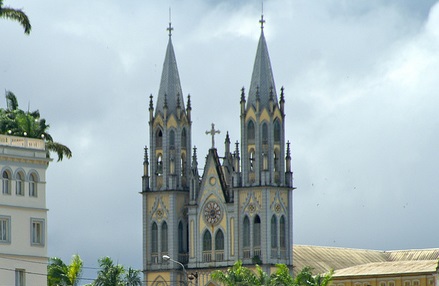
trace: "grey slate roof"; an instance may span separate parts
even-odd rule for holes
[[[250,88],[248,95],[248,99],[247,108],[250,104],[256,107],[257,91],[259,87],[260,109],[262,109],[269,106],[270,92],[270,88],[273,88],[273,97],[274,103],[277,103],[277,98],[275,85],[267,45],[264,34],[263,29],[261,29],[261,35],[259,41],[255,59],[251,81]]]
[[[171,114],[176,114],[177,102],[177,97],[179,97],[181,110],[184,111],[184,104],[182,91],[180,81],[174,49],[172,43],[171,37],[169,37],[169,41],[167,47],[162,73],[155,114],[157,115],[160,111],[163,115],[163,109],[165,101],[165,94],[166,96],[166,101],[168,109],[168,116]]]

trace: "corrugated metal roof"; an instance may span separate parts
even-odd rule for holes
[[[439,256],[439,248],[427,249],[397,250],[393,251],[368,250],[360,249],[329,247],[319,246],[293,245],[293,258],[294,272],[296,273],[306,266],[310,266],[314,269],[313,273],[324,273],[334,269],[337,276],[344,275],[368,275],[374,271],[381,274],[385,273],[390,275],[392,271],[398,271],[394,273],[402,273],[412,268],[414,272],[421,271],[431,271],[436,269]]]
[[[411,260],[409,261],[400,261],[380,262],[364,264],[338,270],[335,271],[333,277],[365,276],[384,275],[406,274],[423,273],[432,273],[436,271],[438,264],[438,260]]]
[[[313,268],[313,273],[325,273],[332,269],[336,270],[363,264],[374,262],[382,262],[387,261],[385,253],[381,251],[331,247],[330,247],[299,245],[293,245],[293,264],[295,273],[299,271],[306,266],[309,266]]]
[[[435,248],[431,249],[422,249],[404,250],[386,251],[387,256],[389,261],[401,261],[406,260],[404,261],[413,260],[435,260],[439,259],[439,250],[438,248]]]

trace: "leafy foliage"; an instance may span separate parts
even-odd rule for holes
[[[142,284],[139,270],[135,270],[130,267],[126,271],[123,266],[118,264],[114,264],[113,260],[109,257],[104,257],[99,259],[100,270],[98,272],[98,277],[88,286],[141,286]]]
[[[257,278],[253,271],[248,268],[242,266],[242,261],[238,260],[234,265],[225,272],[218,270],[215,271],[211,274],[212,280],[219,282],[227,286],[233,286],[237,285],[242,286],[248,286],[257,285]]]
[[[227,286],[237,285],[244,286],[254,285],[255,286],[327,286],[332,278],[333,271],[322,275],[312,275],[312,268],[308,267],[303,268],[297,275],[295,278],[291,275],[290,270],[285,264],[276,264],[277,269],[273,274],[269,275],[263,271],[259,265],[256,265],[256,271],[254,272],[248,268],[247,268],[242,265],[242,261],[238,260],[233,266],[233,267],[224,272],[220,270],[214,271],[211,276],[213,280]]]
[[[79,281],[82,274],[83,262],[79,256],[80,255],[74,255],[71,260],[70,265],[66,265],[60,258],[50,258],[48,266],[48,286],[75,286],[79,285]]]
[[[0,0],[0,18],[3,18],[12,20],[16,21],[20,23],[24,29],[24,33],[28,35],[30,34],[31,30],[31,25],[28,16],[20,9],[15,9],[5,6],[3,6],[3,0]]]
[[[53,140],[52,136],[48,132],[50,125],[47,124],[45,119],[40,117],[40,114],[38,110],[30,112],[30,111],[25,112],[19,108],[18,101],[15,95],[11,91],[6,91],[6,99],[7,107],[6,109],[0,108],[0,133],[9,135],[41,139],[45,140],[46,143],[47,157],[50,157],[50,152],[56,152],[59,161],[63,160],[64,156],[67,158],[71,158],[72,154],[71,150],[66,146]]]

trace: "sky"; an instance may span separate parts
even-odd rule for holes
[[[144,146],[149,144],[148,107],[150,93],[156,100],[168,37],[169,6],[172,10],[173,41],[184,97],[191,94],[193,127],[192,142],[198,149],[199,166],[203,166],[211,138],[205,134],[212,122],[222,133],[216,139],[219,154],[223,153],[225,132],[229,132],[232,143],[239,139],[240,88],[249,88],[260,28],[261,1],[205,0],[160,1],[70,0],[59,1],[5,0],[4,5],[24,9],[32,24],[31,36],[26,36],[18,23],[0,19],[0,91],[9,90],[15,93],[22,109],[39,110],[50,125],[50,132],[54,139],[70,147],[73,152],[73,159],[50,163],[47,173],[48,256],[57,256],[68,262],[73,254],[79,253],[86,267],[97,267],[98,258],[110,255],[117,263],[142,269],[141,181]],[[265,0],[263,7],[266,37],[277,90],[285,87],[286,139],[291,141],[294,181],[294,244],[303,244],[385,250],[439,247],[439,228],[434,225],[438,199],[439,117],[436,110],[439,105],[439,4],[432,0],[404,1],[393,0],[359,1],[337,0]],[[88,268],[83,278],[93,277],[96,270]],[[6,107],[6,101],[0,100],[0,107]]]

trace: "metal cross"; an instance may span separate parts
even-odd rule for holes
[[[212,127],[210,131],[205,131],[206,135],[211,135],[212,137],[212,149],[216,148],[215,147],[214,138],[215,134],[220,134],[220,130],[215,130],[214,126],[215,126],[213,122],[211,125]]]
[[[262,14],[261,16],[261,20],[259,20],[259,21],[261,25],[261,29],[265,28],[264,27],[265,20],[264,19]]]
[[[173,29],[172,24],[171,26],[171,22],[169,22],[169,28],[168,26],[167,30],[169,33],[169,37],[171,37]]]

